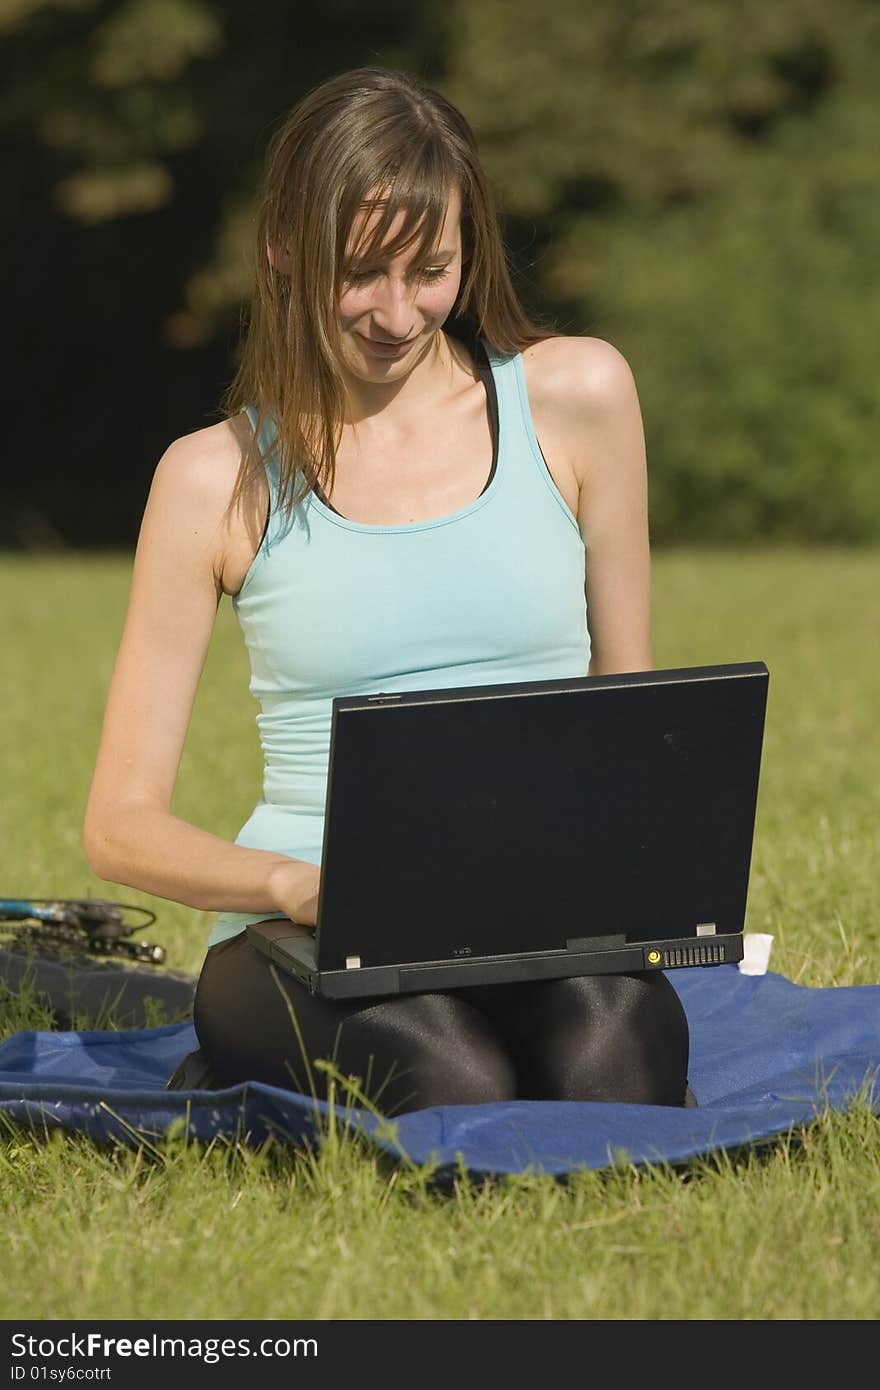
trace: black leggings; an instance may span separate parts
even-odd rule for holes
[[[273,965],[242,933],[210,947],[198,980],[194,1003],[194,1025],[201,1047],[222,1085],[252,1080],[326,1098],[326,1072],[306,1066],[291,1015],[293,1010],[308,1060],[329,1059],[344,1077],[355,1075],[369,1097],[386,1116],[435,1105],[466,1104],[517,1099],[628,1102],[678,1106],[685,1104],[689,1047],[688,1024],[677,993],[662,972],[590,976],[524,984],[510,984],[339,1002],[312,995],[296,978]]]

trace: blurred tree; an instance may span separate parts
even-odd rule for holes
[[[414,12],[405,0],[327,0],[320,6],[192,0],[0,0],[0,34],[6,78],[0,104],[7,188],[14,191],[0,206],[0,233],[7,249],[5,299],[16,350],[8,384],[7,472],[0,509],[0,545],[131,545],[156,461],[173,438],[218,418],[217,401],[232,371],[242,298],[251,286],[251,208],[270,131],[305,91],[337,71],[371,62],[409,68],[434,79],[439,40],[431,14]]]
[[[640,388],[650,451],[652,532],[657,540],[774,538],[836,540],[880,539],[880,486],[876,464],[880,201],[877,173],[877,94],[880,75],[880,11],[873,0],[794,0],[768,5],[761,0],[587,0],[557,0],[548,10],[525,0],[457,0],[449,9],[445,91],[469,114],[516,231],[521,257],[529,241],[537,288],[563,311],[563,328],[609,338],[629,357]]]
[[[533,311],[555,314],[563,331],[595,333],[616,343],[632,363],[642,399],[649,445],[654,539],[880,538],[880,492],[875,465],[878,194],[875,146],[880,12],[874,0],[737,0],[557,0],[548,10],[528,0],[450,0],[445,7],[410,7],[402,0],[328,0],[320,7],[199,0],[0,0],[5,82],[0,104],[10,194],[0,208],[10,278],[4,295],[15,350],[7,415],[10,476],[0,508],[0,544],[130,544],[153,467],[169,440],[217,417],[217,400],[233,366],[241,304],[251,285],[252,202],[270,132],[302,93],[331,73],[372,61],[411,69],[447,91],[470,119],[499,192],[522,292]]]

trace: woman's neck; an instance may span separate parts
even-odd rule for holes
[[[382,414],[389,424],[395,419],[402,425],[409,419],[441,404],[457,389],[475,378],[475,370],[471,356],[460,342],[439,329],[421,357],[404,377],[391,383],[370,383],[346,373],[346,405],[344,426],[356,428]]]

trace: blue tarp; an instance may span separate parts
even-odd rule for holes
[[[776,973],[746,977],[734,965],[669,972],[688,1015],[691,1032],[690,1084],[699,1101],[697,1108],[679,1109],[639,1105],[527,1101],[432,1108],[401,1115],[392,1134],[365,1111],[350,1112],[349,1123],[358,1123],[392,1158],[439,1164],[438,1177],[464,1167],[474,1176],[536,1171],[560,1175],[582,1168],[604,1169],[625,1156],[631,1162],[677,1162],[770,1139],[809,1122],[828,1108],[846,1110],[861,1093],[880,1114],[880,985],[815,989],[798,986]],[[320,1143],[320,1119],[327,1107],[294,1092],[252,1081],[217,1091],[164,1091],[165,1080],[197,1042],[191,1022],[143,1030],[18,1033],[0,1046],[0,1112],[24,1126],[82,1132],[99,1141],[117,1140],[130,1145],[163,1137],[171,1127],[205,1141],[220,1135],[257,1145],[271,1135],[287,1144]]]

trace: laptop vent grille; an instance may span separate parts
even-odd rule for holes
[[[723,963],[726,958],[725,945],[708,943],[681,948],[671,948],[664,950],[664,967],[669,968],[682,966],[705,965]]]

